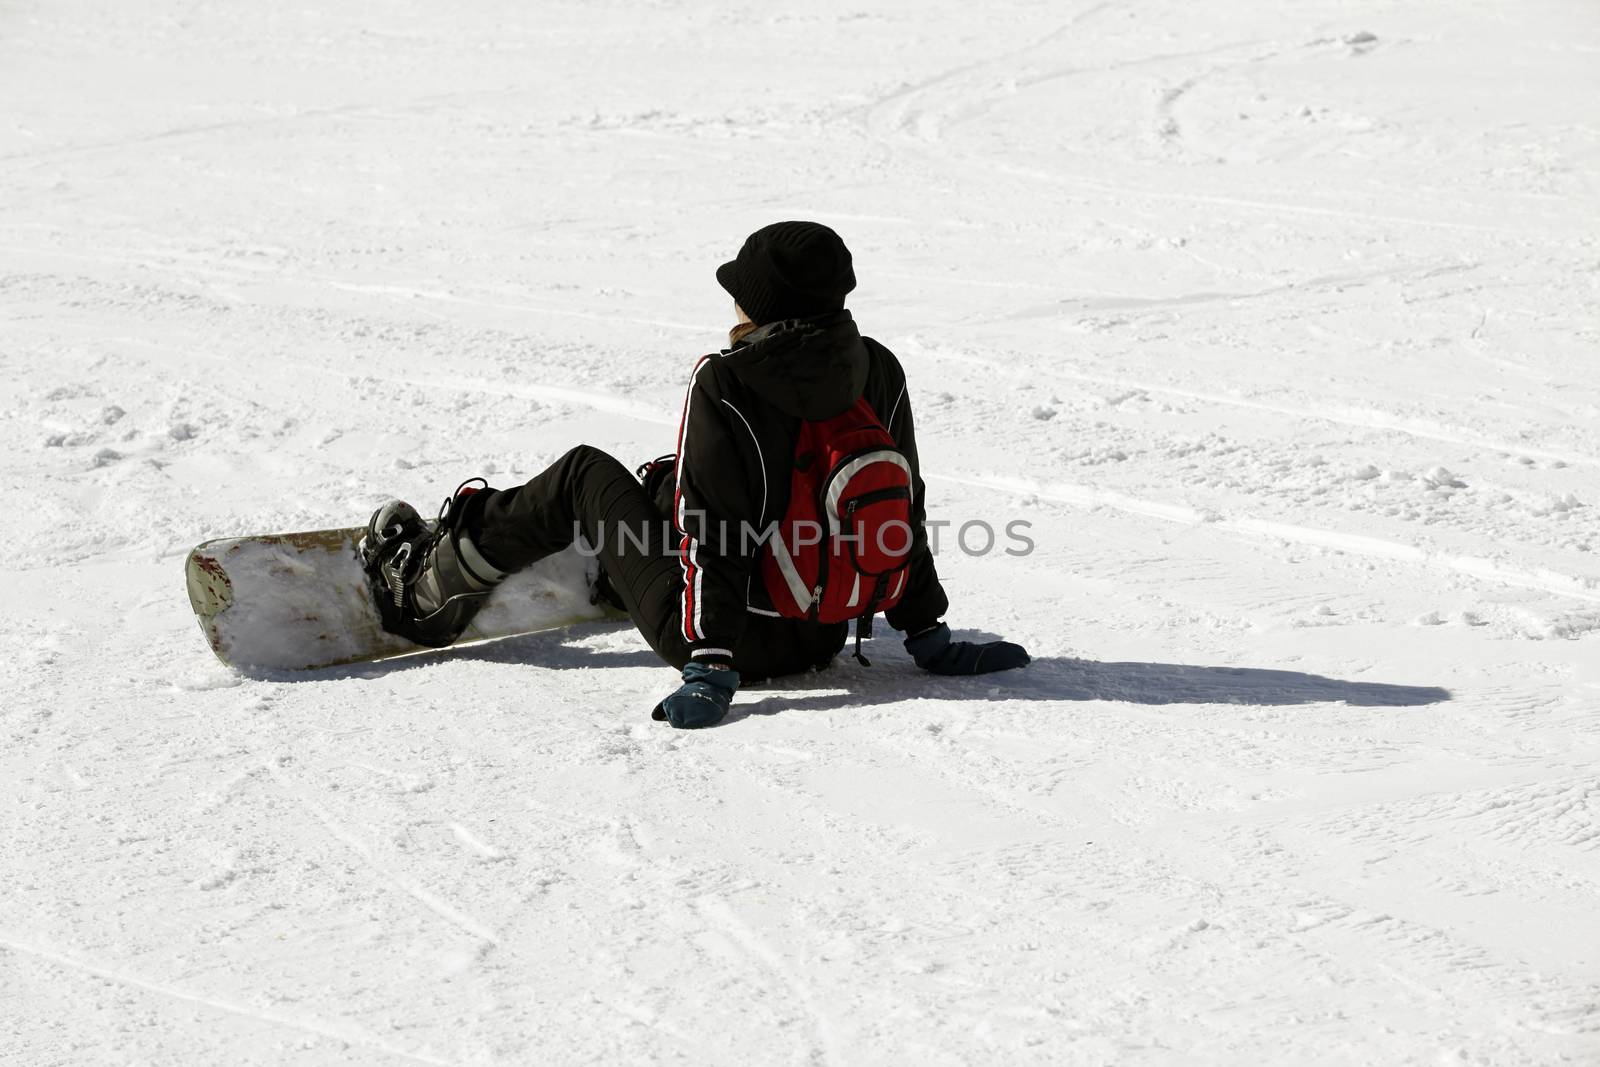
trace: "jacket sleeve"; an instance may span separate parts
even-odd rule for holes
[[[680,609],[681,634],[693,662],[729,664],[745,625],[747,584],[753,563],[753,546],[742,531],[746,522],[753,528],[760,520],[759,507],[743,457],[747,451],[734,435],[734,410],[724,403],[718,387],[714,355],[699,360],[689,387],[680,424],[673,517],[683,578]]]
[[[899,602],[885,613],[886,619],[894,629],[913,635],[934,627],[948,609],[948,598],[939,580],[925,525],[925,487],[921,476],[911,404],[902,369],[885,349],[888,360],[898,374],[900,381],[886,424],[889,433],[909,461],[912,477],[911,523],[913,535],[907,587]]]

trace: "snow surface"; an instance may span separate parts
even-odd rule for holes
[[[899,3],[829,0],[793,7],[673,1],[276,4],[10,0],[0,6],[0,467],[6,506],[0,771],[0,1062],[55,1063],[1600,1063],[1600,124],[1600,14],[1585,0]],[[214,662],[185,604],[182,554],[203,538],[350,524],[394,492],[428,510],[467,475],[511,485],[582,440],[637,462],[667,450],[686,372],[731,322],[711,272],[753,227],[788,216],[833,223],[857,253],[857,314],[908,366],[936,518],[1032,521],[1033,555],[942,556],[959,631],[1021,639],[1037,658],[1022,674],[950,682],[923,676],[881,635],[874,664],[747,690],[722,729],[676,734],[647,717],[674,679],[627,629],[606,626],[300,678],[242,680]]]

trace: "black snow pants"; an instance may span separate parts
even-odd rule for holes
[[[513,572],[571,545],[577,532],[597,551],[601,567],[636,627],[659,657],[680,670],[690,657],[681,622],[683,579],[673,526],[629,470],[611,455],[590,446],[577,446],[521,487],[490,493],[471,531],[474,542],[492,564]],[[846,644],[847,624],[821,624],[749,613],[742,636],[733,645],[733,665],[744,681],[757,681],[826,665]]]

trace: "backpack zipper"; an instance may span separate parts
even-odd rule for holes
[[[824,537],[818,548],[824,549],[819,553],[819,567],[808,616],[812,622],[819,620],[822,595],[827,579],[831,537]],[[818,500],[819,507],[817,512],[818,516],[826,516],[825,497]]]
[[[846,512],[847,517],[859,507],[885,500],[894,499],[910,499],[910,493],[905,487],[893,486],[868,491],[852,498],[847,505]]]

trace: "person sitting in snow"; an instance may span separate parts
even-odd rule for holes
[[[604,583],[657,655],[682,672],[682,686],[657,706],[654,716],[684,729],[722,721],[742,680],[766,679],[827,666],[847,641],[850,621],[857,621],[856,657],[873,615],[881,609],[919,667],[941,675],[970,675],[1025,666],[1030,657],[1019,644],[956,642],[942,619],[948,607],[924,528],[924,492],[904,371],[887,347],[862,335],[843,301],[856,285],[851,254],[834,230],[813,222],[788,221],[753,232],[715,278],[734,299],[737,320],[727,349],[696,362],[684,404],[675,454],[642,468],[643,485],[615,457],[581,444],[518,489],[493,490],[476,478],[460,487],[433,524],[400,500],[379,507],[368,526],[361,550],[386,629],[425,645],[443,646],[458,638],[492,589],[510,573],[570,546],[579,535],[599,557]]]

